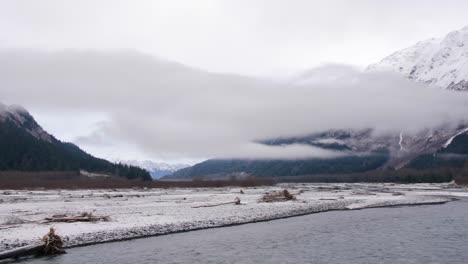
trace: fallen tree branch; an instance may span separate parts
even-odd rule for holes
[[[42,243],[40,244],[30,245],[17,248],[11,250],[3,251],[5,252],[0,252],[0,260],[1,260],[12,258],[16,258],[24,256],[36,254],[39,252],[43,251],[44,247],[45,249],[45,245],[46,244]]]
[[[234,201],[235,202],[228,202],[216,204],[207,205],[195,206],[191,207],[193,208],[197,208],[208,207],[212,207],[231,204],[238,205],[242,204],[241,203],[240,199],[237,196]]]
[[[66,216],[54,217],[56,216],[44,218],[48,222],[63,222],[67,223],[76,222],[89,222],[106,221],[110,221],[110,217],[108,216],[95,216],[91,213],[87,213],[85,212],[78,216]]]
[[[0,226],[0,230],[9,229],[18,227],[21,225],[14,225],[10,226]]]

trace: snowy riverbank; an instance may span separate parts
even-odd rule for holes
[[[414,205],[449,202],[453,197],[468,197],[468,189],[446,184],[416,184],[408,185],[386,184],[286,184],[270,187],[243,188],[243,195],[240,187],[220,188],[177,189],[75,190],[48,190],[0,191],[0,251],[35,242],[46,233],[51,226],[55,227],[58,233],[66,238],[66,246],[75,246],[192,230],[261,221],[332,210],[358,209],[376,207],[402,205]],[[83,212],[91,212],[96,215],[110,216],[110,222],[45,223],[44,218],[56,215],[76,215]],[[258,202],[264,192],[287,189],[298,198],[294,201],[267,203]],[[236,197],[240,198],[242,205],[229,204],[213,207],[197,207],[228,202],[233,202]]]

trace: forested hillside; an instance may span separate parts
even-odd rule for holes
[[[138,178],[147,179],[151,179],[148,172],[138,167],[112,163],[106,160],[97,158],[85,152],[75,145],[70,143],[62,142],[46,132],[39,126],[31,115],[23,109],[16,107],[9,107],[3,106],[0,113],[0,170],[29,171],[77,171],[81,170],[112,175],[125,177],[131,179]]]

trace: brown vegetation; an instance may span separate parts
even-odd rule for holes
[[[225,187],[230,186],[249,187],[267,185],[273,185],[274,181],[270,179],[249,177],[244,179],[210,180],[201,180],[193,181],[189,180],[179,181],[157,181],[129,180],[125,178],[117,177],[97,177],[91,178],[81,175],[76,172],[33,172],[11,171],[0,171],[0,189],[36,189],[40,188],[49,189],[106,189],[129,188],[187,188],[210,187]]]
[[[460,169],[444,168],[421,170],[411,169],[389,170],[376,170],[364,173],[344,174],[332,174],[289,176],[270,178],[249,177],[240,179],[233,177],[225,179],[211,179],[199,178],[192,180],[151,181],[135,180],[130,180],[120,177],[97,177],[91,178],[81,175],[77,172],[33,172],[11,171],[0,171],[0,189],[32,189],[36,188],[55,189],[102,189],[131,188],[135,187],[140,188],[187,188],[210,187],[225,187],[229,186],[250,187],[266,185],[273,185],[277,182],[316,182],[327,183],[346,182],[350,183],[355,182],[383,182],[406,183],[433,182],[447,182],[455,180],[457,184],[468,184],[468,167]]]
[[[421,170],[413,169],[408,169],[393,170],[377,170],[361,173],[339,174],[326,174],[310,175],[292,176],[276,177],[277,182],[286,182],[333,183],[344,183],[367,182],[403,183],[430,183],[449,182],[461,175],[466,175],[468,171],[465,169],[443,168]]]
[[[461,185],[468,185],[468,176],[460,176],[456,178],[455,179],[455,183]]]
[[[461,185],[468,185],[468,161],[467,161],[464,166],[460,171],[454,178],[455,183]]]

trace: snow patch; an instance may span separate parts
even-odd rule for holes
[[[127,239],[145,236],[247,223],[334,210],[359,209],[372,207],[426,204],[448,202],[456,193],[460,196],[468,196],[468,189],[455,187],[451,184],[410,184],[406,185],[392,184],[283,184],[278,186],[243,188],[243,195],[237,187],[224,188],[133,189],[103,190],[24,190],[0,192],[0,199],[4,201],[0,207],[0,251],[35,242],[54,226],[59,234],[65,237],[65,246],[71,246]],[[53,215],[75,215],[84,212],[91,212],[96,215],[110,216],[111,222],[44,223],[44,219]],[[266,192],[279,191],[287,188],[298,199],[294,201],[267,203],[257,202]],[[228,204],[214,207],[199,207],[205,205],[233,202],[237,196],[241,199],[241,205]],[[25,218],[29,221],[20,221]]]
[[[468,132],[468,128],[466,128],[462,130],[457,133],[446,141],[446,143],[444,143],[443,148],[447,148],[452,142],[454,139],[455,138],[460,135],[466,132]]]
[[[400,147],[400,151],[403,151],[404,149],[402,142],[403,142],[403,131],[401,131],[399,135],[399,143],[398,143]]]
[[[412,80],[437,86],[442,88],[454,90],[468,90],[468,26],[461,30],[452,32],[448,34],[443,38],[435,38],[420,42],[413,46],[394,53],[381,61],[368,67],[368,71],[390,71],[399,73]]]

